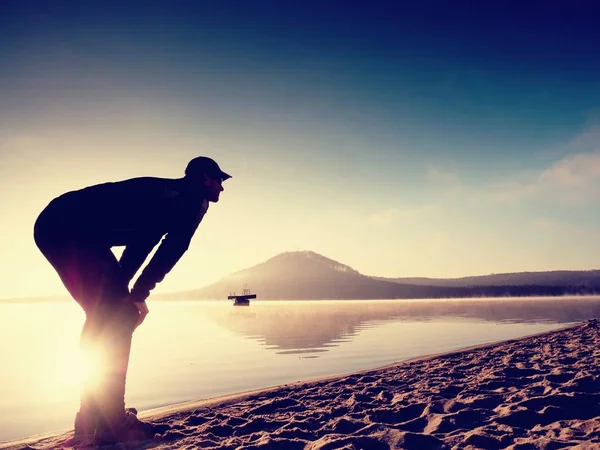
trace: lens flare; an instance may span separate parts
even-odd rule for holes
[[[55,367],[54,388],[66,389],[73,390],[77,392],[85,385],[89,388],[93,388],[97,382],[98,367],[100,367],[100,356],[97,352],[93,352],[79,348],[78,350],[61,355],[57,355]]]

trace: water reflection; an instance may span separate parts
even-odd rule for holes
[[[391,322],[406,321],[421,321],[426,322],[444,317],[469,318],[498,323],[570,323],[600,316],[600,297],[588,297],[556,298],[500,299],[421,300],[412,301],[404,300],[385,301],[381,300],[342,302],[331,301],[289,302],[255,302],[248,308],[233,308],[225,315],[220,314],[213,318],[221,325],[249,339],[260,341],[266,348],[275,350],[280,354],[310,354],[315,357],[331,348],[348,341],[359,332]]]

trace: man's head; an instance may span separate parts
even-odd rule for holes
[[[222,171],[216,162],[210,158],[201,156],[191,160],[188,164],[185,170],[185,178],[195,186],[202,188],[205,193],[207,201],[218,202],[220,193],[224,190],[221,183],[232,176]]]

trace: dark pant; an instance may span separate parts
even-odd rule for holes
[[[69,222],[68,218],[45,210],[35,224],[34,236],[38,247],[57,272],[68,291],[86,313],[86,319],[81,335],[81,346],[97,363],[82,389],[80,410],[76,418],[75,428],[93,429],[99,426],[112,428],[120,423],[125,415],[124,403],[126,376],[134,326],[139,314],[136,307],[127,298],[129,292],[126,280],[122,277],[120,265],[109,247],[82,236],[81,230],[70,230],[62,225]]]

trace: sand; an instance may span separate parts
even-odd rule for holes
[[[556,449],[561,448],[600,449],[600,329],[598,321],[594,320],[573,327],[537,335],[404,362],[374,370],[283,386],[165,408],[140,415],[148,420],[171,425],[172,429],[150,441],[126,444],[120,448],[169,449],[303,449],[307,450],[354,449],[497,449]],[[6,442],[0,448],[21,449],[60,449],[71,433]]]

